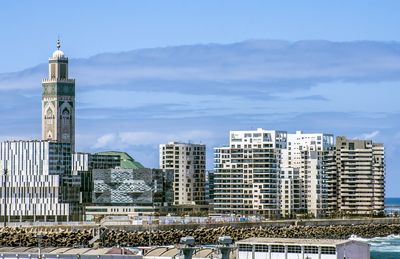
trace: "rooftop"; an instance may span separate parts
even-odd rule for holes
[[[99,152],[95,154],[104,155],[116,155],[120,157],[121,165],[120,167],[123,169],[137,169],[144,168],[144,167],[141,163],[137,161],[133,158],[127,153],[126,152],[112,151],[108,151],[104,152]]]
[[[133,252],[127,249],[123,249],[114,247],[110,248],[101,248],[97,249],[89,248],[67,248],[49,247],[45,247],[47,248],[42,248],[41,252],[42,254],[61,255],[100,255],[98,256],[105,255],[126,255],[124,256],[130,255],[130,256],[134,255]],[[1,247],[0,252],[3,254],[38,254],[38,247],[31,248],[33,247]]]
[[[339,245],[354,242],[353,240],[341,239],[307,239],[287,238],[250,238],[242,240],[236,242],[236,244],[271,244],[300,245],[329,245],[327,246]],[[358,242],[360,241],[355,241]]]

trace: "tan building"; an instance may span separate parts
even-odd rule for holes
[[[42,81],[43,90],[42,97],[42,139],[55,141],[59,143],[66,143],[71,144],[71,151],[74,152],[75,142],[75,80],[68,77],[68,59],[60,49],[60,40],[57,43],[57,49],[49,59],[49,73],[48,78]]]
[[[169,144],[160,144],[160,169],[169,170],[173,171],[174,177],[173,187],[174,189],[174,205],[201,205],[205,203],[205,181],[206,147],[202,144],[197,144],[170,142]]]
[[[331,209],[340,211],[345,213],[358,214],[378,214],[384,212],[385,176],[384,147],[383,144],[378,144],[374,143],[370,140],[350,140],[345,137],[340,136],[336,138],[336,145],[335,150],[331,151],[331,156],[334,155],[336,163],[327,164],[327,169],[331,172],[337,171],[337,176],[330,172],[330,177],[329,181],[331,184],[330,192],[337,194],[337,204],[334,203],[334,199],[330,199],[330,205]]]

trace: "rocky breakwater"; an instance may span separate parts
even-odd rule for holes
[[[181,237],[188,236],[193,236],[198,244],[215,244],[219,236],[230,235],[235,241],[251,237],[312,238],[346,239],[353,235],[367,238],[381,236],[387,236],[393,234],[400,234],[400,224],[366,224],[364,225],[342,225],[320,226],[297,226],[275,227],[268,226],[264,227],[250,227],[244,228],[228,226],[209,228],[205,227],[181,229],[143,231],[129,231],[118,229],[103,229],[99,239],[97,241],[98,245],[109,247],[117,245],[126,246],[170,245],[178,243]],[[39,243],[43,247],[59,247],[88,246],[90,241],[93,237],[93,229],[73,229],[55,228],[48,229],[32,228],[2,228],[0,231],[0,246],[16,246],[37,247]]]
[[[49,229],[44,230],[36,228],[0,228],[0,247],[4,246],[13,247],[20,246],[31,247],[35,247],[39,246],[46,247],[70,247],[78,245],[88,246],[89,242],[93,237],[90,230],[71,230],[59,228]]]
[[[167,245],[177,244],[182,236],[193,236],[198,244],[215,244],[219,236],[230,235],[235,241],[247,238],[254,237],[299,238],[316,238],[339,239],[346,239],[353,235],[367,238],[381,236],[387,236],[393,234],[400,234],[400,224],[368,224],[366,225],[348,225],[344,226],[340,225],[324,226],[300,226],[278,227],[237,228],[229,226],[214,228],[202,228],[178,230],[178,229],[163,231],[150,231],[132,232],[121,230],[109,230],[103,239],[103,246],[110,246],[116,245],[129,246]]]

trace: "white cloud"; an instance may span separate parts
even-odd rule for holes
[[[365,139],[367,140],[372,139],[376,137],[381,133],[379,132],[381,131],[377,130],[369,133],[364,133],[354,138],[357,139]]]
[[[117,138],[115,134],[105,134],[107,135],[103,135],[98,138],[94,146],[96,148],[103,148],[108,146],[115,142]]]
[[[214,135],[209,131],[193,130],[193,131],[167,132],[154,132],[136,131],[127,132],[111,133],[103,135],[97,138],[96,142],[93,148],[97,149],[100,148],[118,149],[122,148],[126,148],[130,146],[146,145],[150,145],[152,146],[173,141],[180,142],[187,142],[204,143],[213,138]]]

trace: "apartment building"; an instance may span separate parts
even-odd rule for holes
[[[305,211],[317,217],[324,215],[327,211],[328,190],[327,175],[324,166],[325,153],[334,146],[334,138],[332,134],[316,133],[304,133],[301,131],[297,131],[296,133],[287,135],[287,149],[283,150],[282,155],[282,168],[291,168],[298,171],[301,185],[301,199],[300,208],[295,208],[297,209]]]
[[[286,131],[266,130],[259,127],[257,130],[249,131],[230,131],[229,146],[223,147],[215,148],[214,173],[214,210],[218,213],[229,213],[249,215],[263,215],[271,218],[278,217],[280,213],[279,196],[279,184],[281,156],[282,150],[286,148],[287,139],[287,135]]]
[[[335,205],[332,201],[331,207],[344,213],[357,214],[378,214],[384,212],[385,176],[385,171],[384,148],[383,144],[374,143],[370,140],[360,140],[348,139],[342,136],[336,137],[336,144],[335,149],[331,151],[331,157],[334,156],[336,163],[330,163],[326,168],[332,172],[336,172],[336,176],[332,174],[331,181],[336,188],[332,187],[337,194],[337,202]]]
[[[205,176],[206,146],[202,144],[181,143],[175,142],[170,142],[169,144],[160,144],[160,168],[164,170],[168,170],[173,172],[174,178],[173,186],[174,190],[174,205],[201,205],[205,204]]]
[[[304,200],[303,183],[299,175],[299,170],[295,168],[281,168],[280,177],[280,181],[279,185],[280,187],[280,208],[282,217],[292,217],[296,214],[305,212],[304,204]]]

